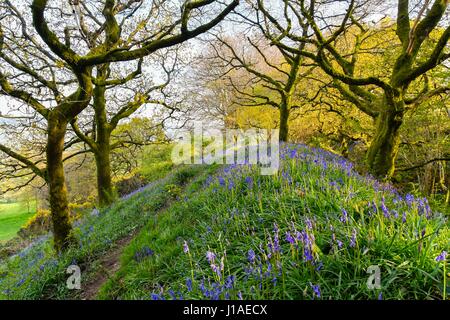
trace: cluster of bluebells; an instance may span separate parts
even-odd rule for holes
[[[236,277],[233,275],[229,275],[220,282],[213,281],[204,278],[199,281],[193,281],[192,278],[187,278],[185,284],[184,296],[182,290],[177,290],[176,292],[172,289],[165,290],[161,287],[159,287],[159,292],[153,292],[149,295],[151,300],[182,300],[185,298],[190,298],[194,296],[201,299],[214,300],[224,300],[237,299],[242,300],[243,298],[241,292],[236,290]]]
[[[299,215],[290,221],[278,219],[276,211],[270,219],[267,212],[261,216],[248,212],[246,207],[234,207],[224,214],[218,213],[211,216],[211,221],[205,222],[204,231],[199,237],[207,248],[210,241],[216,242],[219,232],[225,238],[239,236],[252,238],[252,242],[247,244],[247,248],[243,253],[244,264],[240,266],[243,276],[238,277],[243,280],[238,284],[240,291],[252,295],[264,292],[280,285],[280,280],[289,269],[303,267],[316,273],[327,268],[327,254],[335,254],[334,259],[339,259],[339,255],[351,256],[360,254],[369,250],[371,241],[361,225],[361,221],[374,226],[381,223],[398,232],[403,232],[402,225],[413,220],[414,215],[423,216],[425,225],[434,216],[426,199],[415,197],[409,194],[403,197],[389,183],[381,183],[369,176],[363,176],[357,173],[350,162],[329,152],[300,145],[284,145],[280,151],[282,162],[279,174],[274,177],[259,177],[250,165],[233,165],[225,167],[218,175],[209,177],[205,185],[217,194],[217,199],[225,199],[238,203],[237,198],[246,195],[245,190],[274,190],[277,197],[287,194],[291,190],[301,197],[313,192],[322,192],[335,199],[350,201],[359,194],[358,186],[372,187],[375,192],[373,198],[365,199],[368,205],[355,211],[351,203],[341,202],[339,210],[324,213],[326,221],[314,219],[315,209],[304,204]],[[191,279],[186,285],[190,292],[196,292],[196,283],[204,298],[213,299],[218,298],[225,299],[229,296],[219,289],[224,283],[225,276],[222,264],[214,252],[208,250],[205,255],[213,275],[201,282]],[[311,281],[305,283],[309,289],[309,297],[315,299],[323,298],[320,283],[315,283],[317,277],[312,276]],[[303,172],[313,172],[322,178],[311,181],[304,178]],[[334,250],[327,251],[317,250],[318,246],[324,247],[324,239]],[[446,256],[445,252],[436,257],[436,261],[444,261]],[[202,270],[201,276],[211,275],[210,271]],[[261,241],[259,246],[253,243],[257,238]],[[321,244],[316,244],[316,237],[321,239]],[[205,284],[211,282],[215,284],[209,287]],[[231,195],[230,189],[238,191]],[[406,234],[413,241],[417,241]]]
[[[143,246],[142,248],[136,251],[134,255],[134,259],[136,262],[140,262],[142,261],[148,257],[150,257],[154,255],[154,251],[147,246]]]

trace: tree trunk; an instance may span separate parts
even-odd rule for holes
[[[70,214],[68,206],[68,199],[63,166],[63,160],[64,140],[66,131],[67,123],[57,112],[51,112],[48,121],[47,163],[47,169],[51,215],[53,225],[54,241],[55,249],[59,252],[67,248],[73,242],[72,227],[70,221]]]
[[[96,144],[97,147],[95,153],[94,151],[96,161],[97,175],[97,180],[98,202],[100,207],[106,207],[112,204],[114,198],[111,174],[110,153],[110,143],[111,129],[108,123],[106,111],[106,100],[105,95],[106,91],[106,87],[102,85],[96,85],[94,89],[94,96],[93,105],[95,112],[95,118],[97,131]],[[106,66],[98,68],[98,77],[104,81],[106,78],[107,70]]]
[[[288,99],[283,99],[283,100],[280,105],[280,127],[279,138],[280,142],[287,142],[288,140],[289,126],[288,122],[289,120],[289,111],[290,113]]]
[[[385,111],[381,112],[377,118],[376,123],[376,131],[368,151],[367,160],[369,168],[372,174],[378,178],[389,179],[393,175],[395,168],[395,164],[400,142],[399,130],[403,120],[403,112],[399,111],[394,111],[385,109]]]
[[[98,143],[98,149],[95,154],[97,173],[98,200],[100,207],[106,207],[112,204],[114,200],[113,186],[112,182],[111,173],[110,157],[110,153],[109,136],[107,142]]]

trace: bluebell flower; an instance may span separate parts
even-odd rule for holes
[[[225,180],[222,176],[220,176],[218,177],[219,183],[222,187],[226,185]]]
[[[280,247],[278,234],[277,232],[274,236],[273,249],[274,253],[279,252],[281,252],[281,248]]]
[[[242,294],[240,290],[237,295],[238,295],[238,299],[241,300],[243,300]]]
[[[161,298],[158,294],[154,293],[151,294],[151,299],[154,300],[161,300]]]
[[[216,257],[216,256],[213,252],[209,251],[207,251],[206,256],[207,259],[210,264],[214,262]]]
[[[311,282],[310,285],[313,290],[314,294],[317,298],[320,298],[321,296],[320,286],[318,285],[313,285]]]
[[[446,251],[442,251],[442,253],[437,256],[435,260],[438,262],[443,261],[447,260],[446,259],[447,253]]]
[[[16,283],[16,287],[19,287],[23,285],[25,281],[25,278],[23,278],[18,282]]]
[[[139,262],[146,258],[146,257],[151,256],[154,254],[154,251],[149,248],[148,246],[144,246],[143,248],[139,250],[135,253],[134,258],[137,262]]]
[[[391,217],[390,216],[389,210],[388,209],[385,204],[385,200],[383,196],[382,198],[381,205],[381,209],[383,213],[383,215],[387,218]]]
[[[252,177],[249,176],[245,178],[245,183],[247,184],[248,188],[252,188],[253,184],[253,180]]]
[[[350,241],[350,247],[355,247],[356,245],[356,231],[354,228],[352,234]]]
[[[173,300],[177,300],[177,298],[175,293],[171,288],[168,292],[170,296]]]
[[[312,230],[313,229],[313,225],[310,219],[308,218],[306,218],[305,221],[306,225],[309,230]]]
[[[313,258],[312,253],[310,249],[306,247],[305,246],[303,252],[304,256],[304,260],[307,261],[313,261]]]
[[[320,271],[323,267],[323,263],[321,261],[317,264],[316,271]]]
[[[295,240],[292,236],[290,232],[286,232],[286,241],[290,243],[290,244],[294,244],[295,242]]]
[[[186,281],[186,286],[189,292],[193,291],[192,290],[192,280],[191,278],[187,278]]]
[[[297,149],[293,149],[289,151],[291,152],[290,153],[289,157],[292,159],[296,157],[297,153]]]
[[[189,247],[187,241],[185,240],[183,244],[183,250],[185,254],[189,253]]]
[[[235,276],[233,275],[231,275],[227,277],[225,281],[224,287],[227,289],[232,289],[234,285],[235,280]]]
[[[382,292],[380,292],[378,296],[378,300],[383,300]]]
[[[394,218],[397,219],[398,217],[399,216],[397,211],[396,210],[392,210],[393,214],[394,214]]]
[[[345,209],[341,209],[342,215],[340,218],[340,221],[343,223],[347,223],[348,219],[348,214],[346,210]]]
[[[248,251],[248,260],[250,263],[254,263],[256,258],[255,252],[251,249],[249,250]]]
[[[413,202],[415,201],[413,200],[415,200],[413,195],[409,194],[408,193],[405,197],[405,200],[408,206],[411,207]]]
[[[221,277],[221,268],[215,264],[214,263],[210,265],[212,270],[213,270],[214,274],[215,272],[216,274],[220,279]]]

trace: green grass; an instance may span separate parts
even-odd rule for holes
[[[137,172],[144,177],[146,181],[153,181],[162,178],[174,167],[171,160],[171,156],[172,144],[163,144],[161,145],[151,145],[146,147],[142,157],[140,165]]]
[[[19,229],[34,215],[35,211],[35,204],[33,203],[30,204],[30,212],[28,212],[28,205],[24,202],[17,202],[15,203],[0,203],[0,242],[8,240],[14,237]]]
[[[187,191],[187,199],[174,204],[165,213],[150,221],[124,251],[119,272],[101,290],[99,298],[110,299],[237,299],[413,299],[443,299],[444,263],[435,259],[444,250],[448,251],[450,235],[447,212],[431,211],[424,199],[403,196],[390,186],[356,173],[347,161],[321,150],[298,146],[295,152],[285,148],[280,174],[276,176],[261,176],[258,170],[247,166],[226,169],[217,177],[202,177],[206,184],[194,184]],[[373,290],[367,287],[368,268],[374,265],[381,269],[381,288]],[[189,247],[189,253],[182,252],[185,242]]]

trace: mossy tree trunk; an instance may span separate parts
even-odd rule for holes
[[[100,207],[106,207],[112,204],[114,200],[114,191],[112,182],[111,163],[110,161],[111,153],[110,141],[111,137],[111,131],[107,120],[105,104],[104,87],[99,86],[94,89],[94,105],[96,116],[96,122],[97,134],[96,147],[94,150],[94,154],[96,162],[97,181],[98,201]]]
[[[114,200],[114,193],[112,181],[111,166],[110,159],[111,153],[110,140],[112,131],[108,122],[106,110],[106,85],[96,85],[93,92],[93,106],[95,111],[96,131],[96,138],[94,152],[96,162],[98,201],[100,207],[105,207],[111,205]],[[97,68],[98,72],[97,79],[104,81],[107,77],[107,73],[108,66],[105,65]]]
[[[47,159],[47,175],[49,191],[49,198],[54,237],[54,245],[57,251],[61,251],[67,248],[73,240],[71,232],[70,214],[68,204],[68,198],[63,165],[64,136],[66,132],[67,124],[63,117],[56,113],[52,112],[49,116],[48,123]]]
[[[289,133],[289,118],[292,106],[292,98],[296,89],[296,86],[298,82],[300,77],[299,73],[302,59],[302,55],[297,55],[290,63],[291,68],[288,76],[287,81],[281,94],[280,113],[280,127],[279,140],[282,142],[287,142]]]
[[[289,124],[290,102],[289,104],[290,100],[288,97],[283,97],[280,106],[279,110],[280,116],[280,123],[279,128],[280,126],[279,138],[280,142],[288,142]]]
[[[376,120],[376,130],[367,153],[367,162],[372,174],[374,174],[376,177],[388,179],[392,176],[395,170],[395,161],[397,156],[400,143],[400,135],[399,133],[401,125],[403,121],[403,111],[388,110],[381,111]]]
[[[99,147],[98,152],[95,153],[95,156],[97,171],[98,202],[100,207],[106,207],[112,204],[114,200],[114,191],[112,181],[111,172],[110,155],[110,151],[109,142],[106,142]]]

